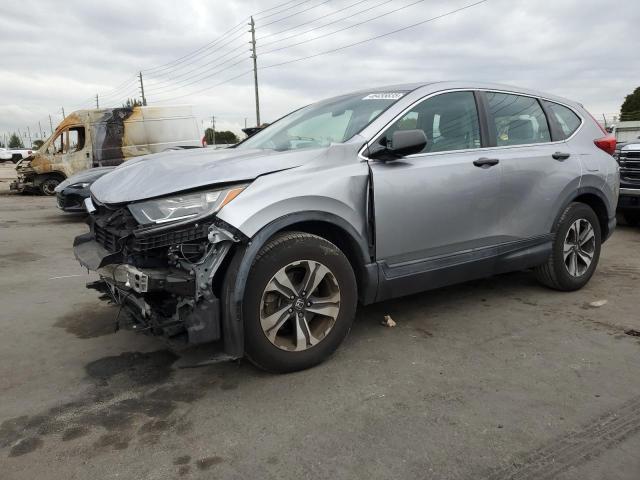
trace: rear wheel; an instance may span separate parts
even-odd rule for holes
[[[261,249],[252,266],[245,292],[243,310],[246,356],[257,366],[268,371],[283,373],[307,369],[323,361],[335,351],[349,332],[355,314],[357,299],[357,288],[354,273],[345,255],[333,244],[318,236],[296,232],[288,232],[277,236]]]
[[[552,252],[547,262],[536,268],[535,272],[539,281],[550,288],[565,291],[572,291],[582,288],[590,279],[594,272],[598,262],[601,248],[601,233],[599,221],[594,211],[584,203],[572,203],[565,209],[556,226]]]
[[[40,184],[39,189],[42,194],[48,196],[52,196],[56,194],[55,189],[61,182],[59,178],[50,176],[43,180]]]

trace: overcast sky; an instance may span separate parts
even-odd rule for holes
[[[249,35],[242,26],[215,44],[179,62],[158,68],[208,44],[255,13],[259,68],[331,50],[372,37],[466,6],[474,0],[360,0],[292,0],[250,0],[202,1],[112,0],[108,2],[72,0],[8,1],[3,2],[0,18],[0,43],[3,47],[0,68],[0,134],[29,126],[35,139],[39,121],[47,132],[50,114],[55,126],[61,119],[61,106],[67,112],[94,105],[96,91],[101,97],[101,106],[120,106],[125,98],[140,95],[134,75],[142,69],[148,104],[192,104],[201,121],[215,113],[217,129],[240,129],[246,116],[249,126],[255,123],[253,78],[250,73],[220,85],[216,85],[250,70]],[[596,116],[616,114],[624,97],[640,84],[640,38],[636,33],[640,22],[640,1],[621,0],[612,4],[593,0],[490,0],[479,5],[381,39],[310,59],[259,71],[262,121],[270,121],[299,106],[340,93],[378,85],[428,80],[467,79],[499,82],[534,88],[580,101]],[[268,52],[372,19],[367,23],[290,48]],[[389,15],[382,14],[416,3]]]

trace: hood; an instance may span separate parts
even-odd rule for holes
[[[127,203],[166,195],[192,189],[224,183],[231,183],[252,180],[261,175],[300,166],[308,163],[325,153],[326,149],[295,150],[280,152],[265,150],[223,149],[219,150],[199,149],[164,152],[140,157],[127,161],[92,184],[91,193],[100,203],[107,204]]]
[[[112,166],[110,167],[100,167],[88,169],[78,173],[68,178],[59,184],[56,188],[56,192],[60,191],[65,188],[71,185],[78,183],[92,183],[102,176],[116,168]]]

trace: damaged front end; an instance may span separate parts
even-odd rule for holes
[[[20,193],[27,191],[37,190],[39,186],[37,182],[38,176],[35,170],[31,165],[32,157],[21,160],[15,167],[17,179],[10,183],[10,190]]]
[[[141,225],[126,206],[111,207],[88,201],[88,209],[94,209],[89,220],[91,231],[76,238],[74,244],[75,256],[83,266],[98,273],[101,279],[90,283],[86,287],[101,292],[127,312],[133,329],[155,335],[161,335],[177,343],[196,344],[214,341],[221,338],[220,303],[219,298],[220,282],[218,274],[234,243],[243,239],[241,234],[214,215],[151,225]]]

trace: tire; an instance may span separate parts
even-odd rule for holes
[[[344,253],[330,242],[316,235],[298,232],[285,232],[274,237],[258,253],[249,273],[243,301],[245,355],[257,367],[273,373],[284,373],[302,370],[315,366],[333,354],[349,332],[354,319],[357,303],[357,287],[354,272]],[[305,280],[307,285],[312,285],[312,292],[304,290]],[[321,272],[321,276],[311,276],[308,272]],[[289,294],[293,286],[294,300]]]
[[[556,224],[552,252],[547,261],[535,269],[536,278],[544,285],[555,290],[566,291],[575,291],[587,284],[597,267],[601,248],[601,230],[598,218],[594,211],[586,204],[574,202],[567,207]],[[575,244],[576,228],[581,232],[578,236],[585,239],[579,250]],[[587,240],[588,225],[592,230],[592,239]],[[587,266],[585,259],[590,257],[591,261]],[[566,249],[570,250],[565,258]]]
[[[21,160],[23,159],[22,155],[18,154],[13,154],[11,159],[14,164],[16,164]]]
[[[640,223],[640,211],[638,210],[635,210],[631,211],[624,211],[622,214],[625,221],[629,226],[634,227],[638,226]]]
[[[49,176],[42,181],[39,186],[40,193],[46,196],[52,196],[56,194],[55,189],[61,182],[59,178],[53,176]]]

